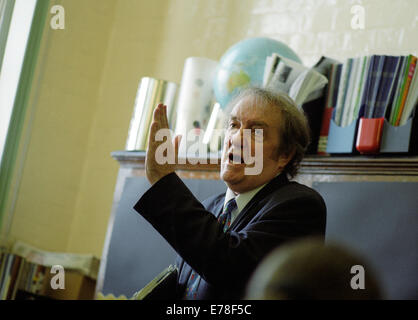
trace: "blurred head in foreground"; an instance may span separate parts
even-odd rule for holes
[[[323,240],[311,238],[293,242],[276,249],[264,259],[255,271],[249,282],[245,299],[264,300],[278,299],[283,300],[374,300],[382,298],[380,290],[372,269],[367,265],[363,259],[346,249],[336,244],[323,244]],[[361,278],[364,273],[364,282]]]

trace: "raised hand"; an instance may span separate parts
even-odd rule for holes
[[[160,103],[155,109],[153,115],[153,121],[150,128],[147,153],[146,154],[145,166],[147,178],[152,185],[163,177],[175,171],[178,155],[178,150],[181,138],[181,135],[176,136],[173,142],[171,140],[171,136],[168,132],[169,128],[167,116],[167,106]],[[162,155],[166,159],[171,159],[172,161],[161,162]],[[160,136],[164,136],[167,138],[158,142]],[[164,149],[164,153],[160,152]]]

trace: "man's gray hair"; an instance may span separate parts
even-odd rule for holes
[[[276,92],[262,88],[256,87],[248,87],[241,90],[228,104],[226,109],[227,115],[231,112],[233,107],[242,99],[250,96],[256,98],[256,105],[261,104],[274,106],[280,109],[281,117],[279,128],[279,142],[278,155],[291,156],[291,158],[283,170],[292,179],[297,173],[302,159],[310,142],[310,128],[307,119],[302,111],[300,111],[294,101],[284,92]]]

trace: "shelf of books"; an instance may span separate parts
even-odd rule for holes
[[[328,84],[318,147],[318,154],[416,154],[418,141],[417,132],[417,116],[415,111],[418,97],[418,84],[417,57],[413,55],[401,56],[376,55],[351,58],[342,63],[336,62],[331,64],[328,75]]]
[[[22,242],[17,242],[11,250],[1,249],[0,254],[0,300],[40,300],[51,299],[64,300],[93,299],[99,263],[98,259],[90,255],[80,255],[74,254],[49,252],[40,250]],[[52,266],[61,266],[63,271],[62,286],[59,287],[51,285],[57,272],[52,270]]]
[[[0,300],[29,299],[49,299],[45,294],[44,287],[47,269],[46,267],[38,264],[32,263],[17,255],[3,251],[1,258],[1,271],[0,294]]]

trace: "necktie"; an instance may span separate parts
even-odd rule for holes
[[[235,198],[231,198],[227,203],[224,208],[223,212],[218,216],[218,222],[222,224],[224,233],[230,227],[231,223],[232,212],[237,206]],[[200,276],[193,270],[188,282],[184,298],[189,300],[196,299],[197,289],[200,282]]]
[[[232,212],[237,206],[235,199],[236,198],[233,198],[229,200],[225,206],[223,213],[218,217],[218,221],[222,224],[223,224],[223,231],[226,232],[226,231],[230,226],[231,222]]]

